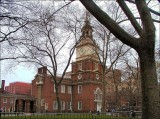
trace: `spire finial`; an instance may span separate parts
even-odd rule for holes
[[[82,31],[82,35],[85,36],[93,37],[92,36],[92,30],[93,32],[92,27],[90,24],[90,19],[91,15],[88,10],[87,12],[86,10],[85,15],[85,23],[81,30]]]
[[[85,22],[90,22],[90,14],[88,10],[86,10],[86,15]]]

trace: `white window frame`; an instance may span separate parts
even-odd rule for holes
[[[65,93],[65,85],[61,85],[61,93]]]
[[[56,110],[58,109],[58,102],[57,101],[53,101],[53,109]]]
[[[70,110],[71,110],[71,104],[72,106],[71,102],[67,102],[67,109]]]
[[[61,101],[61,110],[65,110],[65,102],[63,101]]]
[[[68,94],[72,94],[72,86],[67,86],[68,92]]]
[[[98,87],[95,92],[94,90],[95,97],[94,101],[102,102],[102,92]]]
[[[82,110],[82,101],[78,101],[78,110]]]
[[[48,110],[48,103],[45,103],[45,110]]]
[[[44,106],[44,99],[41,99],[41,106]]]
[[[7,98],[3,98],[3,103],[7,103]]]
[[[78,85],[78,93],[82,93],[82,85]]]

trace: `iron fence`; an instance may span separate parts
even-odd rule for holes
[[[7,113],[3,113],[5,112],[0,113],[0,115],[1,119],[137,119],[141,118],[141,114],[140,112],[136,112],[136,113],[135,117],[131,117],[129,113],[129,112],[125,111],[127,112],[118,111],[117,112],[111,113],[25,113],[21,112]]]

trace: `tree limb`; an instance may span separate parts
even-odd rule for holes
[[[136,20],[132,13],[124,1],[125,0],[117,0],[117,1],[119,5],[122,9],[123,11],[126,15],[135,29],[139,35],[140,37],[142,30],[142,29],[139,24]]]
[[[143,30],[147,31],[145,32],[148,33],[155,32],[155,29],[152,18],[146,3],[145,0],[135,0],[136,5],[141,18],[142,24],[143,26]]]
[[[130,20],[128,19],[124,19],[118,22],[117,23],[119,24],[123,22]],[[152,18],[153,22],[160,23],[160,20],[157,20]],[[135,19],[142,19],[139,17],[135,17]]]
[[[138,39],[134,37],[129,34],[124,30],[112,19],[103,11],[91,0],[80,0],[80,1],[86,8],[92,15],[93,13],[93,16],[95,16],[97,20],[101,22],[101,24],[102,24],[112,32],[113,34],[114,35],[124,43],[134,48],[140,47],[139,46],[139,41],[137,41]],[[100,14],[97,14],[98,13]]]
[[[149,7],[150,12],[154,13],[156,15],[160,16],[160,13],[150,8]],[[135,2],[131,0],[124,0],[129,2],[135,4]]]

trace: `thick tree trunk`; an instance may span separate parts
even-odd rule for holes
[[[143,114],[142,115],[142,119],[160,119],[159,114],[159,100],[158,83],[157,79],[156,70],[155,61],[153,52],[151,53],[148,48],[148,50],[146,49],[144,49],[139,52],[140,62],[141,78],[142,96],[142,110]]]

